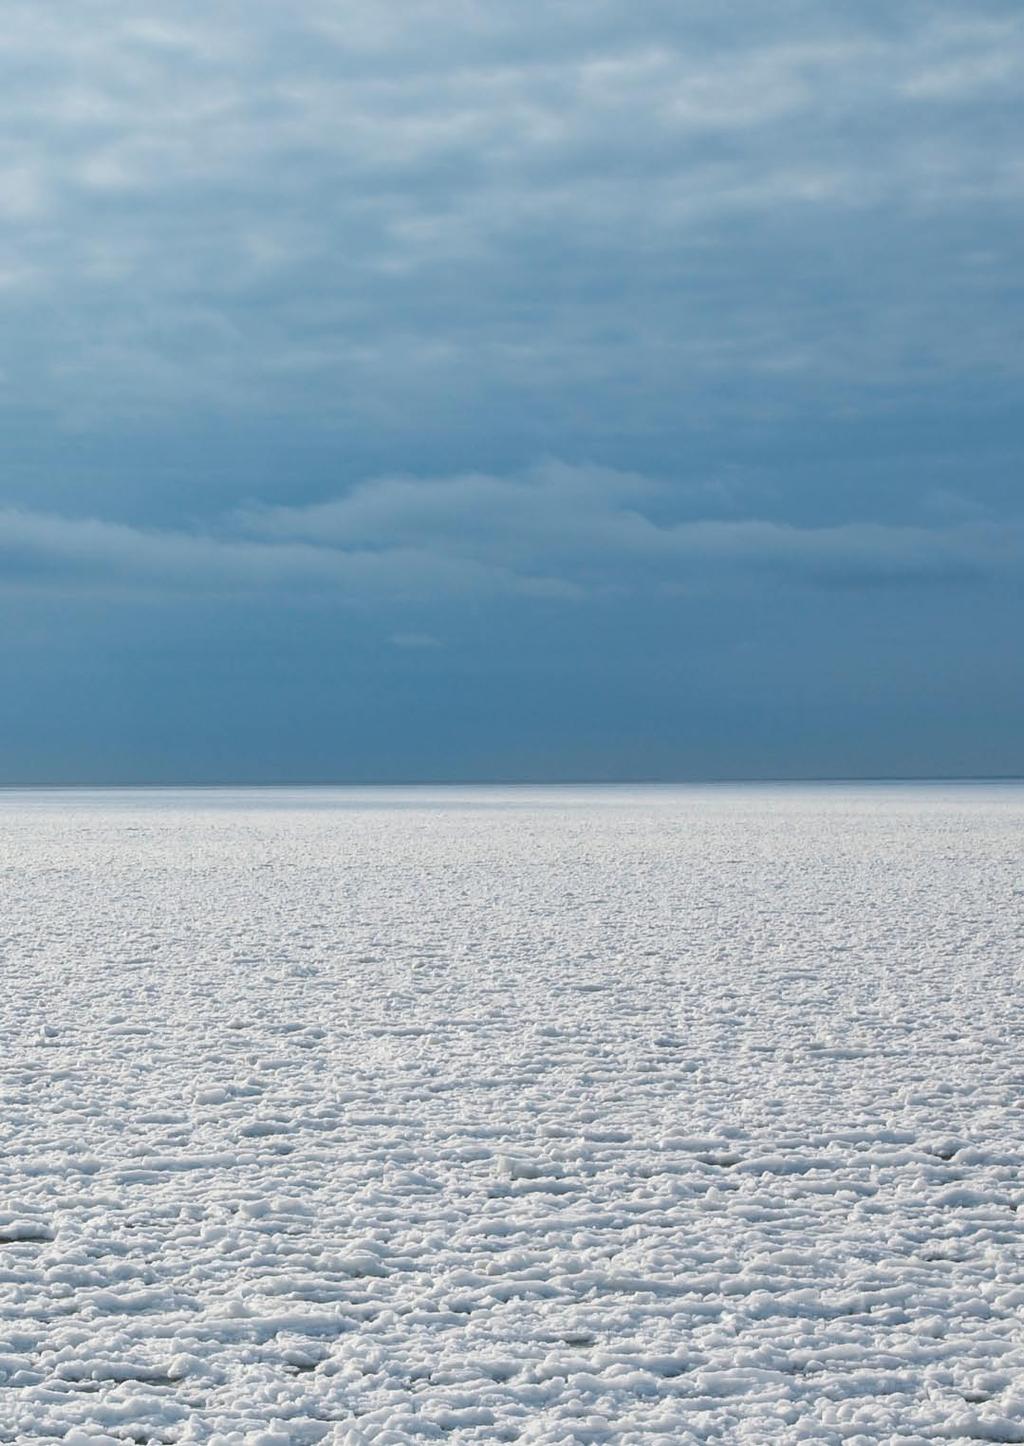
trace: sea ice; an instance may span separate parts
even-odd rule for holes
[[[914,786],[20,793],[0,794],[2,1130],[0,1185],[0,1441],[106,1442],[302,1443],[727,1443],[1024,1442],[1021,856],[1024,787]]]

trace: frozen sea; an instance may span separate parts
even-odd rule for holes
[[[245,1443],[727,1443],[1024,1442],[1024,1071],[1022,997],[1024,785],[925,785],[0,792],[0,1441]]]

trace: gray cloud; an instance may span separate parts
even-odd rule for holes
[[[442,641],[432,634],[420,632],[400,632],[392,635],[390,640],[394,646],[404,650],[423,651],[432,651],[443,647]]]
[[[383,478],[364,483],[342,499],[303,508],[269,508],[245,512],[238,519],[243,529],[291,543],[314,540],[332,547],[390,547],[417,543],[441,554],[520,574],[532,566],[588,591],[609,586],[642,589],[657,581],[725,573],[732,577],[766,568],[809,582],[952,581],[1017,567],[1021,559],[1019,524],[970,520],[954,526],[897,526],[858,521],[824,528],[747,518],[697,517],[675,522],[670,515],[687,501],[687,489],[628,473],[547,462],[520,476],[499,477],[474,474],[441,479]],[[706,511],[707,501],[691,489],[689,508]]]
[[[0,582],[7,586],[90,591],[229,594],[269,592],[305,594],[323,592],[354,599],[384,594],[397,600],[425,595],[488,591],[514,582],[468,558],[431,552],[420,546],[399,544],[384,550],[330,549],[303,542],[259,542],[248,538],[136,528],[116,523],[7,510],[0,514]]]
[[[0,579],[9,586],[251,592],[327,593],[355,601],[502,594],[576,600],[611,590],[651,594],[692,584],[732,586],[767,570],[799,583],[830,585],[964,580],[1019,569],[1022,560],[1021,525],[970,519],[951,525],[894,526],[868,522],[812,527],[749,518],[700,517],[674,521],[665,512],[679,504],[678,489],[642,476],[548,462],[520,476],[468,475],[434,479],[401,477],[370,480],[336,501],[304,507],[258,507],[224,517],[216,532],[190,533],[8,510],[0,514]],[[416,646],[423,634],[402,633],[400,646]]]

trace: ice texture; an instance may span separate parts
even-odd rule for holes
[[[0,1441],[249,1443],[723,1443],[1024,1442],[1022,992],[1024,786],[908,786],[3,793],[0,797],[0,1146]]]

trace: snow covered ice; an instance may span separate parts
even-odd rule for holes
[[[0,1440],[69,1442],[352,1443],[1024,1442],[1024,1300],[1021,998],[1023,787],[911,786],[17,793],[0,795],[2,1131],[0,1178]]]

